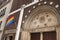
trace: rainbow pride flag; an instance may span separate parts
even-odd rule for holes
[[[7,22],[6,26],[9,26],[14,23],[14,16],[10,16],[7,20]]]

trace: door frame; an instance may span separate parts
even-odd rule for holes
[[[29,34],[39,32],[40,34],[40,38],[41,36],[40,40],[43,40],[43,32],[55,31],[56,31],[56,36],[57,40],[58,40],[58,35],[56,29],[56,27],[46,27],[44,28],[32,30],[23,30],[21,34],[21,40],[31,40],[31,35]],[[44,30],[43,31],[43,29],[44,29]]]
[[[36,33],[39,32],[40,34],[40,40],[43,40],[43,32],[47,32],[51,31],[49,32],[56,31],[55,29],[57,28],[53,27],[48,27],[48,30],[47,28],[43,28],[39,30],[40,29],[32,30],[34,31],[30,30],[30,34],[32,33]],[[56,34],[56,40],[57,38],[57,32]],[[30,35],[30,39],[28,40],[31,40],[31,35]],[[46,30],[43,30],[44,29]]]

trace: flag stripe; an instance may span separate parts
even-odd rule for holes
[[[14,20],[14,17],[12,17],[6,22],[8,23],[13,20]]]
[[[14,20],[10,21],[8,24],[7,22],[7,26],[8,26],[14,23]]]
[[[15,16],[10,16],[7,20],[7,21],[13,17]]]

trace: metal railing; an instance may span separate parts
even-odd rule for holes
[[[19,20],[18,20],[18,25],[17,24],[16,35],[15,35],[15,40],[19,40],[20,29],[21,29],[21,22],[22,22],[23,15],[24,13],[23,13],[25,8],[29,7],[29,6],[36,4],[37,2],[39,2],[39,0],[34,0],[35,1],[27,5],[24,5],[20,8],[10,13],[9,13],[10,11],[13,0],[10,1],[11,3],[6,4],[4,7],[3,6],[2,7],[0,7],[0,12],[3,9],[7,7],[4,17],[2,19],[3,20],[5,16],[5,20],[4,20],[4,23],[2,25],[4,24],[3,30],[5,26],[6,20],[8,16],[12,15],[13,14],[17,12],[20,11]],[[3,32],[2,33],[3,34]],[[9,9],[10,8],[10,9]],[[9,13],[9,14],[8,14]]]

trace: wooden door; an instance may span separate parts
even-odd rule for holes
[[[31,40],[40,40],[40,33],[31,33]]]
[[[44,32],[43,35],[43,40],[56,40],[56,32]]]

